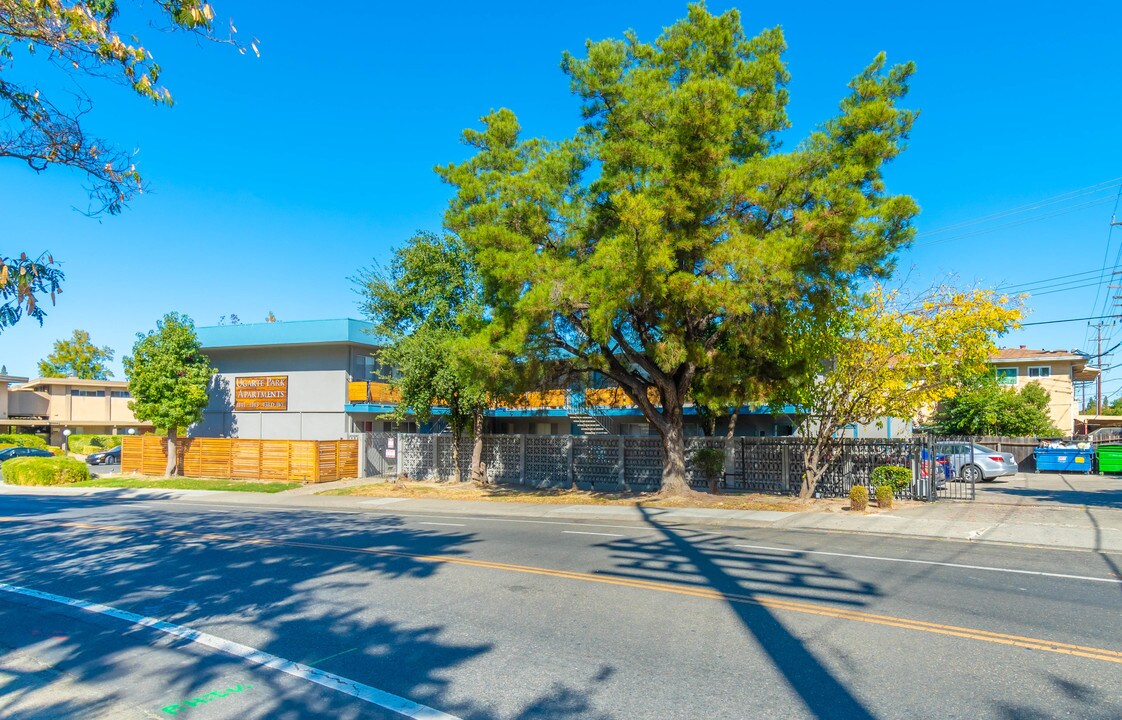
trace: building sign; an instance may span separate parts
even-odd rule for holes
[[[288,376],[249,376],[235,378],[235,411],[286,411],[288,394]]]

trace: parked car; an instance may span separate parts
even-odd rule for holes
[[[990,481],[997,478],[1015,475],[1018,471],[1018,466],[1014,456],[1010,453],[997,451],[981,445],[964,442],[945,442],[934,445],[936,453],[946,456],[949,464],[950,475],[969,482]]]
[[[19,457],[52,457],[53,455],[48,451],[39,448],[19,447],[14,447],[0,451],[0,464],[7,460]]]
[[[120,464],[121,460],[121,447],[117,446],[108,450],[94,453],[87,456],[86,461],[90,465],[109,464]]]

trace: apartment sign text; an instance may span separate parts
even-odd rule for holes
[[[286,411],[288,395],[288,376],[248,376],[235,378],[235,396],[234,411]]]

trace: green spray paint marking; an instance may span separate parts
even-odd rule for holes
[[[253,685],[243,685],[239,683],[234,686],[221,691],[212,691],[191,699],[175,704],[168,705],[162,708],[163,712],[173,715],[177,715],[183,710],[207,703],[215,699],[224,698],[232,694],[241,692],[252,689]]]

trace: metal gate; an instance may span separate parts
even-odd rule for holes
[[[377,432],[359,433],[360,459],[361,463],[360,472],[362,477],[376,477],[384,475],[395,475],[397,471],[398,454],[400,450],[398,446],[398,437],[397,433]]]
[[[929,435],[924,437],[923,444],[921,480],[927,479],[927,493],[930,500],[946,499],[953,500],[976,500],[976,483],[980,479],[978,467],[975,462],[975,443],[973,437],[949,437]]]

